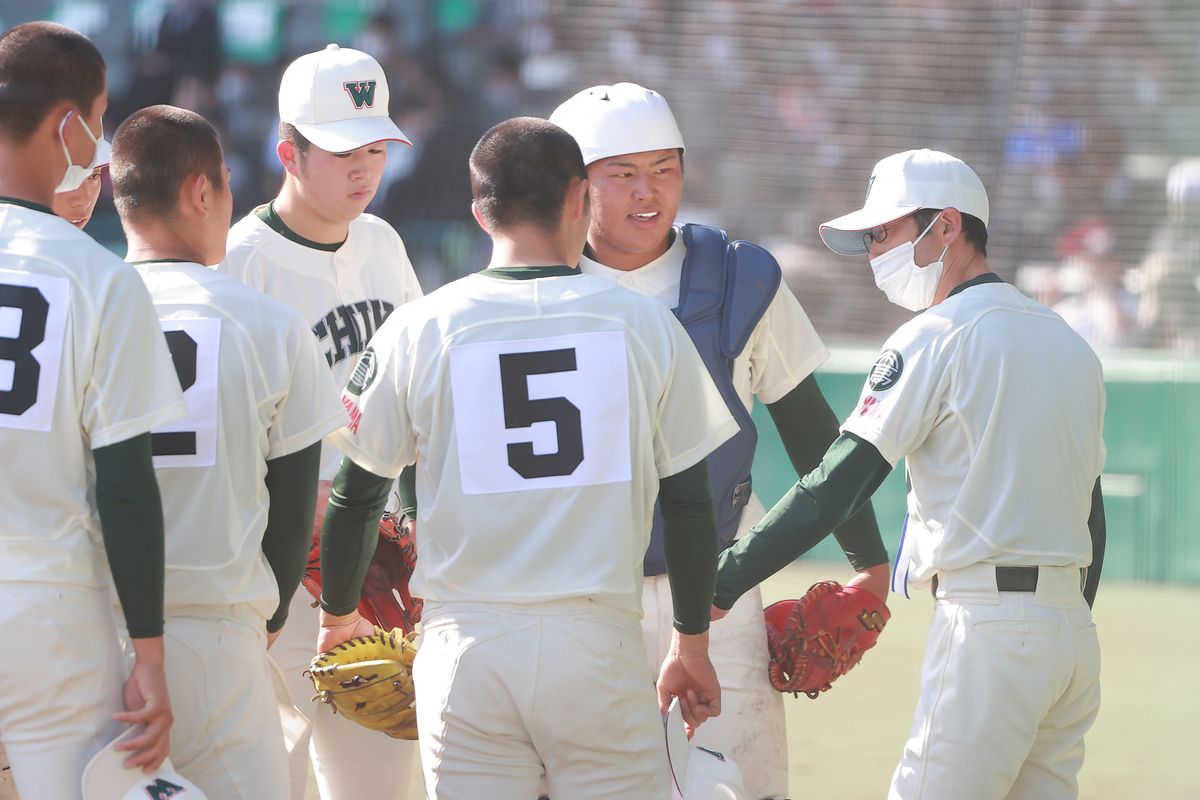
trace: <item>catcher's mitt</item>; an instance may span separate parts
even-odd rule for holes
[[[379,526],[379,539],[374,556],[365,576],[358,604],[358,612],[371,623],[387,630],[398,628],[409,634],[420,620],[423,601],[410,593],[409,582],[416,564],[416,545],[410,526],[404,524],[406,518],[388,513],[381,518]],[[318,601],[321,594],[319,525],[314,531],[313,544],[302,580],[309,593]]]
[[[311,678],[318,694],[312,699],[331,704],[336,712],[365,727],[386,733],[394,738],[417,740],[415,697],[411,668],[417,651],[413,634],[403,635],[397,630],[387,631],[377,628],[373,635],[352,639],[314,658],[305,674]]]
[[[834,581],[815,583],[801,599],[772,603],[765,611],[770,658],[769,675],[772,684],[779,692],[804,693],[812,699],[831,687],[832,682],[858,664],[864,653],[874,645],[890,616],[890,612],[882,600],[868,590],[852,586],[844,587]]]

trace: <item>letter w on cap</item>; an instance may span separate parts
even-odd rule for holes
[[[349,81],[344,83],[344,87],[351,99],[356,109],[362,109],[363,107],[372,108],[374,103],[376,84],[376,80],[370,80],[366,81]]]

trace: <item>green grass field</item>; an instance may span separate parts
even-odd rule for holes
[[[1200,735],[1195,728],[1200,717],[1200,644],[1191,626],[1200,618],[1200,589],[1133,584],[1102,584],[1095,612],[1103,650],[1103,706],[1087,741],[1088,753],[1080,779],[1082,800],[1197,800],[1200,796]],[[916,594],[912,600],[892,600],[892,620],[878,644],[855,670],[818,699],[786,698],[790,759],[790,792],[793,799],[837,797],[841,800],[876,800],[885,797],[892,772],[906,737],[919,686],[920,665],[932,602],[928,594]],[[847,580],[851,575],[845,563],[800,562],[766,582],[763,596],[767,602],[801,595],[814,582],[825,579]],[[417,782],[408,798],[421,797]],[[311,788],[307,800],[317,800],[317,792]]]

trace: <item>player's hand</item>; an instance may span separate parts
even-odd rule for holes
[[[354,611],[349,614],[340,616],[330,614],[322,610],[320,614],[320,628],[318,633],[317,648],[318,653],[327,652],[338,645],[357,637],[373,635],[374,631],[374,625],[360,615],[358,611]]]
[[[722,609],[714,605],[711,607],[710,618],[711,621],[716,621],[724,618],[729,612],[730,610]]]
[[[136,657],[134,668],[124,687],[124,702],[127,710],[113,715],[114,719],[124,723],[146,726],[141,734],[117,746],[116,750],[136,752],[123,763],[126,768],[141,768],[148,773],[158,768],[169,753],[169,730],[173,720],[164,668],[162,637],[147,639],[131,639]]]
[[[709,718],[720,715],[720,687],[716,673],[708,655],[708,634],[686,635],[674,631],[670,650],[662,665],[657,684],[657,691],[661,711],[668,711],[672,697],[678,697],[681,709],[688,731],[689,738],[697,727]]]
[[[877,597],[886,602],[890,586],[890,566],[888,561],[880,564],[860,570],[846,585],[859,587],[868,590]]]

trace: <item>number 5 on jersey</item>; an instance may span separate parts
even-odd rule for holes
[[[628,379],[624,332],[616,331],[573,334],[548,338],[462,345],[450,348],[450,364],[459,465],[464,494],[481,494],[603,484],[631,480]]]
[[[156,468],[212,466],[216,460],[218,407],[217,376],[221,320],[206,318],[160,320],[189,413],[183,419],[152,431],[153,460]]]

